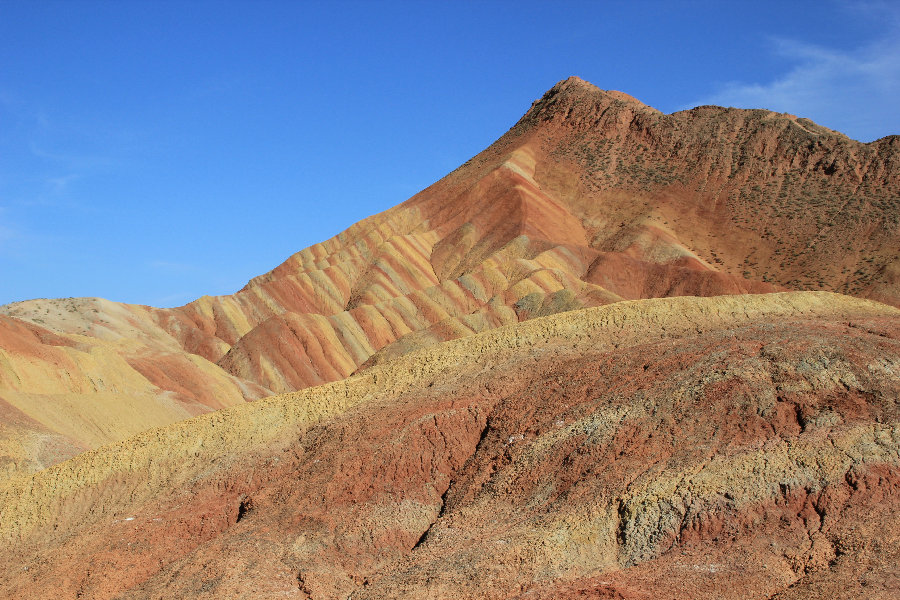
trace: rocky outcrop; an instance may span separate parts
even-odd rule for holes
[[[895,136],[864,145],[804,119],[768,111],[701,107],[667,116],[620,92],[607,92],[573,77],[550,89],[509,132],[489,148],[434,185],[399,206],[364,221],[332,239],[297,254],[225,302],[240,309],[217,311],[212,299],[178,309],[203,330],[231,345],[225,356],[207,355],[231,372],[280,392],[345,376],[370,360],[371,355],[394,356],[424,343],[446,340],[552,311],[599,305],[624,299],[770,292],[785,289],[831,290],[900,305],[900,204],[900,157]],[[274,334],[290,352],[267,351]],[[316,357],[335,355],[334,366]]]

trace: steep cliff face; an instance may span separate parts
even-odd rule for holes
[[[620,92],[603,91],[575,77],[555,85],[498,141],[440,181],[396,207],[355,224],[341,234],[297,253],[231,296],[204,297],[177,309],[159,309],[88,299],[16,303],[0,309],[22,326],[36,326],[76,346],[66,351],[48,342],[25,367],[1,338],[0,350],[10,366],[0,379],[0,399],[22,414],[19,438],[62,440],[50,455],[59,458],[140,429],[244,401],[333,381],[425,346],[546,315],[625,300],[672,296],[762,293],[790,289],[830,290],[900,306],[900,138],[893,136],[865,145],[798,117],[766,111],[702,107],[668,116]],[[105,347],[117,360],[100,361],[88,380],[129,380],[113,388],[84,383],[77,403],[62,391],[32,389],[14,382],[30,380],[22,369],[56,370],[60,352],[79,357]],[[90,403],[98,413],[87,434],[79,424],[62,430],[43,408],[74,416]],[[5,460],[7,473],[30,471],[47,460],[34,462],[19,440]],[[103,422],[104,406],[132,415],[114,425]]]
[[[900,309],[819,291],[778,294],[641,300],[541,317],[414,352],[345,380],[208,414],[96,450],[0,488],[0,593],[38,598],[276,598],[770,598],[860,596],[889,599],[896,590],[896,560],[900,555]]]

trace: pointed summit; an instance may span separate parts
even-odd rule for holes
[[[598,91],[598,87],[577,76],[573,75],[564,80],[559,81],[552,89],[578,89],[578,88],[587,90]]]
[[[645,106],[645,104],[626,93],[616,90],[604,90],[587,81],[575,76],[572,76],[559,82],[549,90],[545,96],[555,90],[562,93],[570,94],[583,95],[587,97],[607,97],[613,100]]]
[[[534,102],[529,110],[519,122],[530,125],[537,122],[560,119],[572,122],[593,121],[609,108],[614,108],[617,112],[622,109],[634,112],[660,112],[625,93],[615,90],[604,90],[576,76],[572,76],[557,83],[538,100]]]

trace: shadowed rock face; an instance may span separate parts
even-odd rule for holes
[[[555,85],[497,142],[440,181],[394,208],[356,224],[341,234],[297,253],[232,296],[204,297],[175,310],[125,305],[95,299],[37,300],[0,307],[12,329],[35,327],[63,342],[35,340],[39,349],[21,354],[11,332],[0,335],[0,407],[20,415],[15,426],[2,429],[0,477],[27,472],[97,445],[220,407],[337,380],[422,347],[545,315],[624,300],[675,296],[762,293],[788,289],[830,290],[900,306],[900,142],[893,136],[865,145],[803,119],[769,111],[701,107],[667,116],[622,93],[603,91],[575,77]],[[36,385],[37,373],[68,373],[53,390]],[[85,423],[85,406],[95,414]]]
[[[892,597],[897,588],[896,560],[900,555],[900,310],[833,294],[795,294],[650,300],[565,312],[413,352],[346,380],[208,414],[99,449],[0,489],[0,594],[44,598],[294,597],[303,598],[725,598]]]

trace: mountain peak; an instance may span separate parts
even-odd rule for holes
[[[574,96],[583,98],[609,102],[616,101],[634,104],[647,107],[648,106],[626,93],[616,90],[604,90],[589,82],[576,76],[570,76],[569,78],[560,81],[549,90],[544,95],[537,103],[542,100],[555,97],[559,95]]]
[[[604,90],[589,82],[576,76],[570,76],[570,77],[557,83],[547,94],[556,91],[571,94],[578,94],[591,97],[606,97],[610,99],[628,103],[632,103],[644,106],[646,105],[628,94],[617,90]]]
[[[659,112],[624,92],[613,90],[604,90],[576,76],[572,76],[557,83],[539,99],[535,101],[520,122],[525,123],[558,119],[577,120],[596,116],[611,107],[629,110]]]
[[[568,89],[581,88],[595,91],[600,89],[598,87],[579,77],[573,75],[564,80],[559,81],[552,89]]]

